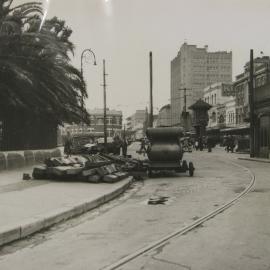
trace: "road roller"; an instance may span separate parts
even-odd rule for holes
[[[149,160],[147,171],[149,177],[152,177],[153,172],[162,170],[179,172],[184,173],[188,172],[190,176],[193,176],[195,168],[192,162],[187,163],[187,161],[183,160],[183,156],[184,152],[181,146],[180,139],[184,136],[183,129],[179,127],[161,127],[159,128],[147,128],[146,134],[149,144],[147,151],[147,155]]]

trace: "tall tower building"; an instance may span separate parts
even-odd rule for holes
[[[184,107],[184,91],[178,89],[187,89],[186,107],[188,107],[199,99],[203,97],[203,89],[207,86],[217,82],[230,83],[232,82],[232,52],[221,51],[215,52],[208,52],[208,45],[203,48],[199,48],[195,45],[189,45],[185,42],[181,47],[177,55],[171,62],[171,103],[172,125],[180,125],[181,114]]]

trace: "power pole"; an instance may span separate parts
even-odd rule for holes
[[[149,57],[150,73],[150,108],[149,123],[149,127],[153,127],[153,65],[152,56],[152,52],[150,52]]]
[[[103,60],[103,89],[104,105],[104,141],[105,153],[107,150],[107,115],[106,98],[106,86],[107,88],[106,80],[106,76],[109,74],[106,74],[105,62],[104,58]]]
[[[187,95],[187,91],[191,91],[193,89],[189,88],[181,88],[177,90],[182,91],[184,91],[184,105],[183,112],[186,113],[187,109],[187,96],[190,96],[188,95]]]
[[[255,125],[255,121],[254,116],[255,118],[254,111],[254,72],[253,53],[253,49],[251,49],[250,52],[250,57],[249,84],[249,108],[250,128],[250,156],[251,158],[255,156],[254,141]]]
[[[183,94],[184,100],[184,105],[183,109],[182,114],[184,121],[184,127],[186,131],[187,129],[187,96],[191,96],[189,95],[187,95],[187,91],[191,91],[193,89],[189,88],[185,88],[187,87],[178,89],[180,91],[184,91],[184,96]]]

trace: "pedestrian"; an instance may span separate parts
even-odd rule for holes
[[[123,142],[122,143],[122,154],[125,158],[127,154],[127,151],[128,143],[126,139],[124,138]]]
[[[203,146],[203,141],[202,137],[199,137],[198,143],[198,147],[200,151],[203,151],[204,145]]]
[[[199,142],[197,138],[195,141],[195,145],[194,143],[196,151],[198,151],[199,147]]]
[[[72,137],[69,131],[68,130],[67,135],[65,141],[64,148],[64,152],[66,155],[70,155],[71,154],[72,146]]]
[[[229,152],[230,150],[232,154],[234,151],[235,145],[235,141],[233,136],[231,135],[229,139]]]
[[[114,154],[116,155],[120,155],[121,145],[122,143],[120,138],[117,134],[114,138],[114,144],[113,142],[114,146]]]
[[[226,136],[224,136],[223,142],[223,146],[225,146],[225,151],[229,152],[229,138]]]
[[[139,153],[143,153],[145,156],[146,151],[147,153],[146,145],[146,141],[143,137],[141,140],[141,144],[140,148]]]
[[[208,151],[208,152],[212,152],[212,140],[210,136],[207,136],[206,139],[206,143]]]

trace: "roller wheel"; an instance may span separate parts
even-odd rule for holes
[[[182,164],[182,168],[185,173],[187,170],[189,170],[189,168],[187,164],[187,161],[185,160],[183,160]]]
[[[195,170],[194,166],[192,162],[189,162],[189,167],[188,168],[189,172],[189,176],[191,176],[191,178],[194,174],[194,170]]]

